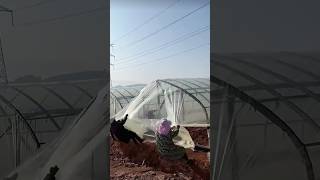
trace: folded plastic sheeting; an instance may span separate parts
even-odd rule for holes
[[[303,148],[303,146],[298,147],[294,136],[289,135],[290,133],[285,126],[281,126],[278,119],[271,119],[270,112],[265,109],[274,110],[273,105],[264,105],[259,103],[240,94],[234,90],[230,90],[219,88],[220,93],[224,91],[224,95],[215,98],[215,102],[212,108],[214,114],[212,127],[214,132],[211,146],[213,153],[211,160],[213,163],[212,179],[219,180],[262,180],[279,179],[302,180],[314,180],[319,178],[319,166],[320,150],[318,146]],[[308,153],[313,166],[308,166],[308,157],[303,151]],[[303,124],[299,123],[295,123],[290,125],[299,126],[303,129]],[[306,138],[308,133],[305,133]],[[311,174],[314,174],[313,179]],[[243,99],[240,99],[241,95]]]
[[[25,162],[10,174],[7,179],[22,180],[43,180],[48,173],[51,167],[56,165],[60,168],[56,175],[56,179],[63,180],[69,180],[73,179],[80,180],[97,180],[106,179],[107,175],[107,170],[106,166],[107,162],[107,125],[106,118],[107,103],[106,96],[107,92],[107,88],[103,88],[99,93],[95,99],[90,104],[75,120],[59,137],[50,144],[44,146],[39,153]]]
[[[154,136],[156,122],[163,118],[165,118],[172,122],[172,125],[180,125],[181,127],[178,135],[174,140],[175,143],[186,148],[194,148],[194,143],[189,133],[185,127],[209,127],[209,119],[207,111],[209,110],[209,102],[206,106],[206,109],[198,98],[200,94],[196,90],[188,91],[174,84],[172,85],[169,80],[157,80],[146,86],[134,100],[123,110],[116,115],[116,119],[121,119],[125,114],[129,114],[128,119],[124,126],[135,133],[142,138],[153,138]]]

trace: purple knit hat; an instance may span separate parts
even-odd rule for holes
[[[161,119],[161,120],[157,122],[157,126],[156,128],[157,132],[161,135],[168,135],[169,131],[170,133],[171,125],[171,121],[170,121],[166,119]]]

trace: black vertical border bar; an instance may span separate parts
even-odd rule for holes
[[[110,121],[109,123],[110,110],[109,105],[110,107],[110,102],[109,104],[110,98],[110,55],[110,47],[109,49],[110,41],[110,0],[106,0],[106,14],[107,28],[106,48],[106,52],[107,56],[106,63],[106,73],[107,71],[106,84],[107,88],[106,88],[108,92],[106,94],[106,100],[107,106],[105,118],[106,128],[106,154],[107,152],[106,159],[107,159],[106,164],[106,179],[110,179],[110,159],[109,155],[110,147],[109,129]]]

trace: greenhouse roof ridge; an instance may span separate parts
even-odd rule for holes
[[[66,84],[72,84],[83,83],[87,83],[101,81],[105,81],[105,79],[102,79],[98,78],[100,79],[96,79],[80,80],[73,80],[57,81],[49,81],[33,82],[26,82],[22,83],[10,82],[7,84],[0,84],[0,89],[1,87],[12,86],[26,86],[43,85],[49,85]]]
[[[82,109],[86,106],[87,101],[91,100],[104,84],[101,83],[101,80],[90,80],[86,81],[80,80],[82,81],[73,81],[68,83],[64,82],[34,83],[10,84],[7,86],[0,86],[0,118],[12,117],[18,119],[18,121],[25,125],[27,132],[31,134],[33,140],[38,149],[41,143],[38,137],[38,133],[48,133],[59,132],[64,124],[61,121],[62,118],[70,118],[80,113]],[[48,129],[44,130],[37,130],[35,124],[33,123],[39,120],[41,121],[45,120],[49,120]],[[12,127],[10,124],[6,125],[5,120],[3,126],[7,128],[0,132],[0,138],[9,133]],[[52,124],[54,129],[49,128]]]
[[[209,76],[208,78],[205,78],[201,77],[203,78],[200,77],[196,78],[193,77],[189,78],[170,78],[158,79],[154,81],[161,80],[183,80],[194,79],[198,79],[209,80]]]
[[[265,127],[269,133],[276,132],[270,130],[269,127],[276,127],[291,137],[291,141],[296,145],[297,149],[304,160],[307,174],[309,180],[313,180],[320,175],[312,166],[319,168],[317,163],[310,161],[310,156],[314,156],[310,148],[320,148],[320,135],[319,131],[320,127],[320,114],[319,110],[320,104],[320,52],[288,52],[282,51],[280,52],[223,53],[211,54],[213,69],[213,74],[210,79],[215,85],[211,92],[213,96],[215,106],[222,106],[229,101],[223,98],[226,95],[234,97],[233,106],[240,108],[241,104],[250,104],[254,111],[251,109],[245,110],[247,116],[241,116],[235,123],[235,128],[256,128]],[[264,143],[269,140],[269,134],[265,133],[260,141]],[[303,125],[303,131],[300,130]],[[278,118],[277,122],[273,121]]]

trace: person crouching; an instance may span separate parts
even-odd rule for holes
[[[188,161],[188,159],[185,148],[175,145],[173,141],[173,138],[177,136],[179,132],[180,127],[179,125],[177,126],[171,127],[171,121],[170,121],[166,119],[162,119],[157,123],[156,128],[156,146],[159,153],[163,158],[171,160],[175,160],[184,159]]]

